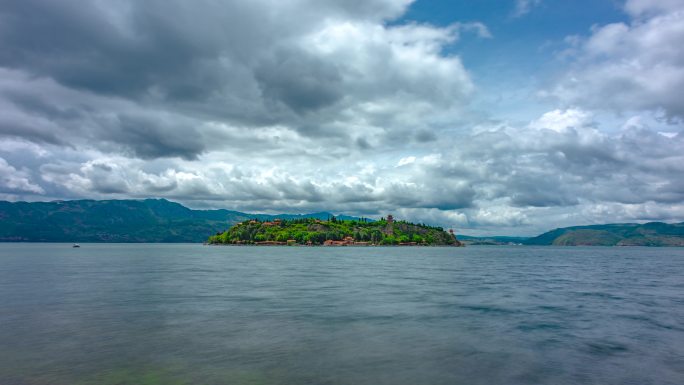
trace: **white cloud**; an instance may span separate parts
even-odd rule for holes
[[[511,227],[521,226],[527,223],[528,219],[526,214],[521,209],[507,206],[493,206],[479,209],[470,217],[470,220],[480,226]]]
[[[43,188],[32,182],[28,173],[26,170],[17,169],[11,165],[4,159],[0,157],[0,190],[3,194],[10,193],[18,194],[19,193],[44,194]]]
[[[541,0],[515,0],[515,7],[512,13],[512,17],[520,17],[525,15],[529,13],[535,7],[541,5]]]
[[[397,167],[401,167],[402,166],[411,164],[415,162],[417,158],[414,156],[408,156],[410,157],[405,157],[400,159],[397,164]]]
[[[667,138],[671,139],[677,136],[678,134],[678,132],[659,132],[657,133]]]
[[[592,125],[592,115],[585,111],[578,109],[573,109],[561,110],[557,109],[543,114],[540,118],[535,120],[530,123],[530,127],[536,129],[549,129],[558,132],[562,132],[571,129],[579,129]]]
[[[641,16],[651,14],[653,14],[680,11],[684,9],[684,1],[680,0],[627,0],[625,7],[627,12],[634,16]]]
[[[550,93],[564,102],[590,109],[608,109],[620,112],[629,111],[661,111],[671,119],[684,119],[684,100],[679,95],[684,86],[684,52],[681,48],[681,43],[684,39],[684,1],[655,1],[632,0],[626,3],[626,10],[635,18],[629,23],[616,23],[594,27],[589,37],[579,44],[575,42],[573,69],[566,73]]]

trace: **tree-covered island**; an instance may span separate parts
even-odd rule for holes
[[[447,232],[443,228],[430,226],[423,224],[415,224],[404,221],[395,221],[391,215],[378,221],[371,221],[366,219],[352,220],[340,220],[333,216],[327,221],[309,218],[286,220],[261,221],[257,219],[247,220],[237,224],[226,231],[212,236],[208,240],[208,244],[259,245],[294,245],[357,246],[394,245],[405,246],[462,246],[451,230]]]

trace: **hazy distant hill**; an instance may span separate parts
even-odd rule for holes
[[[237,223],[252,218],[263,220],[278,218],[286,219],[309,218],[327,219],[332,214],[324,212],[302,215],[276,215],[250,214],[227,210],[193,210],[176,203],[161,199],[149,199],[145,200],[84,200],[49,202],[12,202],[0,201],[0,241],[55,242],[203,242],[211,235],[225,230]],[[352,217],[340,216],[339,219],[357,219]]]
[[[684,246],[684,223],[670,224],[657,222],[642,224],[614,224],[568,227],[556,229],[524,241],[527,245],[544,245],[577,246],[583,245],[598,246]]]
[[[524,244],[525,241],[529,239],[529,237],[498,236],[489,236],[479,237],[463,235],[458,235],[458,239],[467,245],[513,245]]]

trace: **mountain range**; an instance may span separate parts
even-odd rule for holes
[[[251,219],[266,221],[276,219],[297,219],[310,218],[326,220],[334,215],[328,212],[305,214],[253,214],[222,209],[214,210],[194,210],[177,203],[162,199],[140,200],[83,200],[40,202],[14,202],[0,201],[0,242],[24,241],[31,242],[205,242],[209,236],[223,232],[238,223]],[[573,246],[684,246],[684,222],[671,224],[659,222],[641,224],[631,223],[579,226],[559,228],[531,238],[495,236],[491,237],[477,237],[459,236],[466,244],[483,245],[511,244]],[[338,216],[338,219],[360,219],[352,216]]]
[[[163,199],[147,199],[145,200],[83,200],[40,202],[14,202],[0,201],[0,241],[49,242],[203,242],[211,235],[224,231],[233,225],[248,219],[270,220],[277,218],[286,219],[313,218],[325,220],[332,216],[332,213],[322,212],[301,215],[283,214],[274,215],[260,214],[252,214],[227,210],[192,210],[180,204]],[[359,219],[355,217],[339,216],[338,219]]]

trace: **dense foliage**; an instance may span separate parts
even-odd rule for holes
[[[453,236],[440,227],[434,227],[422,224],[414,224],[403,221],[388,221],[384,219],[372,222],[364,219],[356,220],[339,220],[332,216],[330,220],[304,219],[270,221],[250,220],[244,221],[232,227],[228,230],[210,237],[208,242],[212,244],[278,244],[321,245],[328,241],[346,242],[346,244],[367,245],[461,245]]]

